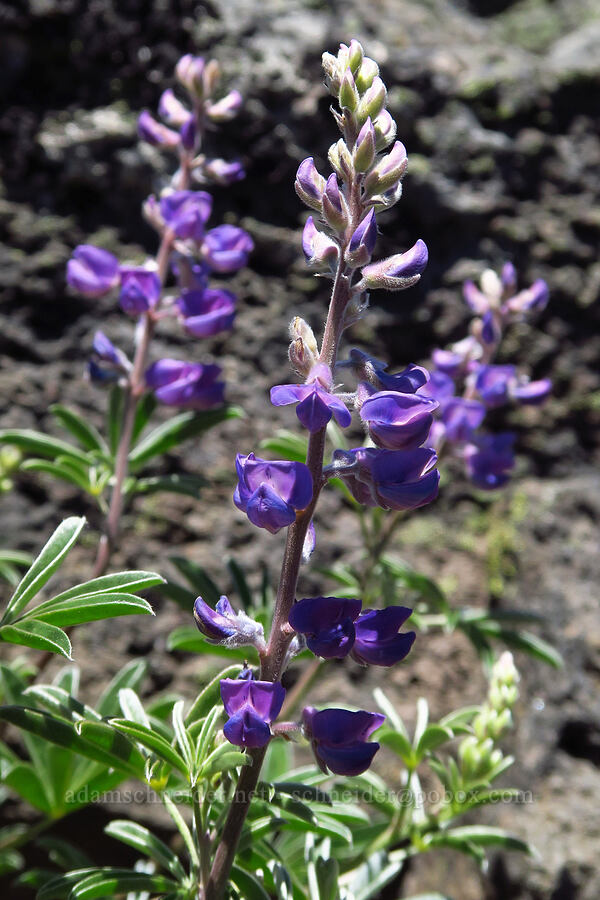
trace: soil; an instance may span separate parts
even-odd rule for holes
[[[0,137],[1,426],[55,429],[47,410],[54,401],[75,407],[100,427],[107,397],[82,377],[93,333],[99,327],[126,350],[132,330],[111,297],[85,301],[65,289],[65,264],[76,243],[99,243],[125,259],[140,260],[155,250],[154,235],[141,221],[140,204],[168,172],[164,158],[136,140],[136,116],[143,107],[152,109],[183,52],[211,53],[220,60],[227,79],[247,97],[242,116],[219,132],[218,156],[242,158],[249,172],[246,181],[215,192],[214,221],[237,221],[252,233],[256,246],[249,268],[232,279],[240,310],[233,334],[193,347],[176,327],[161,330],[153,354],[219,360],[227,376],[229,400],[245,408],[246,418],[228,424],[165,460],[164,470],[206,474],[212,482],[199,503],[179,497],[148,498],[127,515],[114,566],[172,571],[168,558],[177,553],[203,564],[225,591],[231,587],[222,560],[233,553],[256,584],[265,563],[275,580],[284,537],[254,532],[231,502],[233,454],[250,450],[278,427],[297,427],[294,414],[270,407],[267,388],[288,379],[286,325],[298,313],[320,328],[326,302],[326,284],[308,273],[301,258],[300,235],[305,213],[292,189],[296,165],[309,154],[324,172],[328,145],[337,138],[320,72],[320,53],[355,35],[380,64],[410,163],[402,202],[380,219],[380,255],[405,249],[421,236],[429,246],[430,263],[419,285],[403,295],[373,294],[371,313],[352,333],[352,342],[399,368],[464,335],[468,317],[459,289],[463,279],[512,259],[524,286],[541,276],[550,284],[551,302],[537,322],[514,329],[502,353],[554,382],[553,396],[543,408],[498,417],[518,432],[519,468],[511,486],[491,505],[482,505],[457,472],[448,473],[439,502],[412,517],[400,532],[394,549],[413,565],[442,580],[455,604],[515,606],[544,614],[543,635],[562,651],[566,664],[559,673],[518,654],[522,694],[506,749],[518,759],[505,782],[533,792],[532,803],[488,809],[484,818],[529,839],[540,852],[535,860],[494,852],[485,875],[457,855],[433,854],[413,863],[391,897],[441,890],[456,900],[597,900],[600,890],[597,851],[600,839],[600,650],[598,525],[600,518],[599,440],[600,142],[597,113],[600,84],[600,3],[596,0],[375,0],[368,5],[354,0],[217,0],[211,1],[20,0],[0,4]],[[190,618],[162,596],[153,597],[157,616],[84,626],[75,633],[75,659],[82,668],[82,692],[91,698],[127,658],[144,655],[151,666],[145,693],[170,688],[192,697],[204,664],[190,655],[166,652],[168,632]],[[434,717],[481,698],[486,684],[473,649],[457,635],[421,636],[407,663],[384,680],[409,725],[417,696],[427,696]],[[85,513],[91,526],[59,578],[68,583],[87,578],[99,517],[72,489],[23,472],[1,502],[0,544],[30,551],[38,548],[62,516]],[[302,575],[302,591],[325,591],[316,567],[358,557],[361,541],[353,518],[332,494],[317,517],[318,551]],[[369,705],[382,673],[373,670],[357,679],[348,667],[336,667],[330,681],[312,689],[311,703],[329,702],[334,695]],[[98,865],[119,861],[100,831],[107,811],[95,808],[62,824],[65,833],[91,832]],[[382,751],[379,769],[394,777],[394,759]],[[498,574],[498,522],[503,524]],[[10,819],[21,811],[8,803]]]

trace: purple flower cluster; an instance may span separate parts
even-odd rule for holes
[[[476,316],[471,325],[471,335],[447,349],[435,349],[432,355],[434,368],[429,381],[418,389],[418,394],[437,400],[439,405],[437,418],[430,433],[430,442],[439,451],[443,448],[463,460],[468,477],[480,489],[496,489],[508,482],[514,463],[513,445],[515,437],[512,433],[488,434],[479,430],[489,411],[514,401],[522,405],[539,405],[546,399],[553,385],[549,379],[531,380],[511,364],[496,364],[494,360],[507,326],[546,306],[548,299],[548,288],[540,278],[524,291],[516,292],[517,278],[513,265],[506,262],[499,277],[493,270],[486,270],[482,275],[479,287],[470,281],[464,283],[463,292],[466,303]]]
[[[221,694],[226,714],[230,717],[223,728],[225,736],[231,743],[247,749],[252,749],[265,746],[271,738],[271,725],[277,717],[282,707],[286,692],[280,683],[274,682],[255,680],[251,672],[245,670],[239,679],[222,679],[220,683]]]
[[[231,274],[244,267],[253,248],[252,239],[242,228],[227,224],[206,228],[212,209],[212,196],[204,191],[188,189],[190,177],[204,183],[212,179],[220,183],[230,183],[244,176],[241,166],[197,155],[205,121],[217,122],[233,117],[240,107],[241,96],[235,91],[218,100],[213,99],[220,72],[216,62],[189,55],[181,59],[176,68],[177,79],[188,96],[188,106],[184,105],[170,89],[164,92],[159,103],[159,113],[168,125],[161,124],[145,111],[139,118],[139,135],[153,145],[177,151],[182,166],[173,179],[175,187],[167,188],[159,199],[150,196],[144,206],[145,216],[161,237],[161,252],[157,261],[149,260],[142,266],[122,265],[112,253],[91,245],[79,245],[67,266],[67,280],[71,287],[90,298],[99,298],[118,287],[120,305],[123,311],[136,319],[145,316],[156,322],[167,315],[177,317],[188,334],[200,338],[210,337],[231,329],[235,318],[236,296],[219,286],[208,287],[211,274]],[[146,370],[146,388],[152,390],[159,401],[171,406],[201,410],[220,405],[224,402],[224,383],[219,379],[220,368],[164,358]],[[102,336],[101,353],[94,343],[94,356],[89,365],[90,376],[99,381],[125,380],[132,368],[124,354]],[[165,295],[163,290],[170,270],[176,281],[175,296]]]

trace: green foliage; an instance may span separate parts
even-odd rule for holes
[[[157,574],[143,571],[117,573],[80,584],[32,607],[30,605],[61,565],[82,532],[85,522],[83,518],[71,517],[61,523],[21,579],[8,603],[0,620],[0,640],[71,658],[71,642],[63,629],[86,622],[132,614],[153,614],[148,602],[132,593],[161,583],[163,579]]]
[[[23,429],[0,429],[0,445],[16,448],[28,456],[18,467],[24,471],[35,471],[66,482],[78,488],[91,497],[105,513],[107,506],[106,494],[110,487],[115,472],[116,456],[123,422],[124,398],[122,389],[116,386],[111,392],[106,425],[108,440],[80,414],[59,404],[50,407],[50,411],[57,422],[75,442],[55,438],[38,431]],[[149,431],[148,425],[156,406],[153,394],[146,394],[137,403],[129,463],[130,475],[125,484],[125,493],[128,497],[162,491],[183,494],[196,498],[206,483],[202,477],[195,475],[171,475],[141,478],[137,476],[138,471],[160,456],[174,449],[188,439],[199,436],[220,423],[242,416],[243,412],[237,407],[227,406],[214,410],[180,413]]]

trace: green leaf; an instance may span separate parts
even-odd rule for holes
[[[231,880],[241,892],[241,896],[246,900],[270,900],[269,894],[255,876],[234,865],[231,870],[230,877]]]
[[[23,471],[32,471],[47,474],[53,477],[71,484],[88,493],[92,493],[89,478],[82,478],[79,472],[61,463],[34,458],[34,459],[25,460],[20,467]]]
[[[196,596],[202,596],[205,601],[213,607],[220,598],[222,592],[202,567],[183,557],[177,556],[172,556],[170,561],[179,571],[185,578],[196,593]]]
[[[111,388],[109,396],[109,402],[107,410],[107,430],[109,437],[109,444],[111,453],[114,457],[117,451],[122,428],[125,402],[125,391],[120,387],[116,385]]]
[[[48,815],[52,812],[44,786],[33,766],[24,762],[7,767],[3,769],[2,782],[13,790],[28,803],[36,809]]]
[[[8,443],[34,454],[51,459],[61,456],[78,460],[86,465],[90,462],[87,453],[68,443],[33,430],[17,430],[5,429],[0,431],[0,443]]]
[[[5,622],[14,620],[27,604],[41,589],[60,565],[78,538],[85,524],[85,518],[71,517],[63,521],[55,531],[21,581],[8,604],[3,620]]]
[[[229,744],[220,744],[208,757],[202,766],[199,777],[208,779],[214,775],[232,768],[236,768],[240,766],[252,764],[252,758],[247,754],[241,751],[233,749]]]
[[[278,459],[284,459],[305,463],[308,445],[308,440],[302,436],[286,430],[278,430],[274,436],[263,440],[260,444],[260,449],[264,449],[270,451],[275,454]]]
[[[44,622],[63,627],[70,627],[78,624],[128,615],[139,614],[154,615],[152,608],[147,601],[132,594],[103,592],[98,594],[80,595],[71,599],[60,601],[54,599],[47,601],[36,608],[35,616]],[[22,623],[32,621],[27,618]]]
[[[132,445],[136,444],[141,434],[148,423],[158,404],[155,396],[153,392],[149,391],[143,395],[137,402],[133,429],[132,434]]]
[[[97,711],[103,716],[108,716],[113,715],[119,711],[119,691],[124,688],[138,689],[147,671],[148,665],[145,660],[133,660],[126,664],[114,677],[104,690],[97,704]]]
[[[187,777],[189,772],[185,761],[173,747],[165,739],[150,728],[121,718],[111,718],[110,723],[115,729],[132,738],[143,746],[155,753],[154,754]]]
[[[437,724],[431,724],[426,728],[419,741],[416,748],[416,754],[420,761],[427,753],[433,751],[443,744],[446,743],[454,737],[453,733],[450,729]]]
[[[74,586],[51,598],[51,602],[63,601],[77,597],[105,593],[134,593],[164,583],[164,579],[156,573],[139,570],[121,572],[103,576]]]
[[[122,735],[103,723],[82,722],[78,725],[80,733],[76,731],[73,724],[48,713],[25,707],[5,706],[0,708],[0,720],[6,721],[20,728],[59,746],[64,747],[95,761],[117,769],[135,777],[143,778],[144,766],[143,758],[135,746]]]
[[[163,793],[162,798],[164,804],[166,808],[182,837],[189,855],[193,868],[198,869],[200,864],[195,841],[188,827],[176,806],[167,793]]]
[[[71,660],[71,644],[67,635],[58,627],[45,621],[27,617],[20,620],[18,624],[12,625],[5,625],[0,627],[0,640],[29,647],[33,649],[59,654]]]
[[[451,610],[444,593],[436,582],[427,576],[414,570],[405,564],[388,556],[383,556],[381,562],[390,570],[394,577],[425,600],[430,602],[437,609],[441,612],[447,612]]]
[[[409,736],[405,726],[399,714],[393,704],[380,687],[373,690],[373,696],[375,700],[387,717],[397,732],[401,733],[408,742]]]
[[[185,881],[186,873],[178,857],[168,846],[145,827],[136,823],[124,820],[113,820],[104,829],[106,834],[132,847],[156,862],[160,866],[168,871],[180,881]]]
[[[243,608],[248,611],[252,608],[253,604],[252,593],[248,584],[244,571],[234,558],[230,557],[226,563],[230,573]]]
[[[149,720],[142,703],[136,692],[129,688],[124,688],[119,691],[119,703],[124,716],[128,720],[139,724],[147,728],[151,728]]]
[[[37,703],[46,707],[50,712],[70,721],[77,721],[82,718],[87,718],[93,721],[101,721],[101,716],[93,709],[69,694],[66,690],[55,685],[35,684],[23,691],[23,696],[29,699],[33,698]]]
[[[220,423],[243,416],[243,411],[236,407],[226,406],[219,409],[200,412],[185,412],[169,419],[153,430],[134,447],[129,456],[129,463],[132,471],[136,471],[154,457],[164,454],[189,438],[196,437]]]
[[[172,713],[172,717],[173,727],[179,749],[186,764],[188,773],[192,773],[194,768],[195,755],[191,740],[184,723],[183,713],[184,701],[180,700],[175,703]]]
[[[95,427],[91,425],[81,416],[72,410],[65,407],[60,404],[55,404],[50,406],[50,411],[66,429],[70,431],[83,447],[88,450],[96,450],[103,454],[108,453],[108,448],[105,441]]]
[[[480,847],[494,846],[525,853],[529,855],[536,855],[533,847],[525,841],[500,828],[479,825],[463,826],[449,829],[446,831],[426,836],[427,844],[434,845],[444,842],[444,838],[449,838],[453,841],[459,842],[466,841]]]
[[[380,728],[377,733],[377,738],[378,742],[392,749],[403,761],[408,768],[414,768],[416,761],[414,751],[411,743],[405,735],[397,731],[387,728]]]
[[[92,865],[86,853],[81,850],[68,841],[53,835],[45,835],[36,840],[36,845],[46,850],[51,861],[57,866],[65,871],[76,868],[80,869]]]
[[[443,727],[449,728],[453,731],[462,727],[470,724],[473,719],[481,710],[480,704],[471,706],[463,707],[452,712],[440,719],[439,724]]]
[[[500,627],[495,623],[486,621],[480,624],[480,628],[486,635],[502,641],[508,646],[514,649],[520,650],[537,659],[557,669],[562,668],[564,663],[561,654],[546,641],[533,634],[523,631],[514,631],[510,629]]]
[[[96,870],[80,881],[71,890],[68,900],[101,900],[130,892],[139,892],[143,891],[163,893],[176,890],[178,886],[176,882],[162,875],[154,875],[123,869],[116,869],[109,868]],[[42,895],[38,894],[38,900]]]
[[[147,495],[162,492],[166,492],[189,496],[197,500],[201,491],[208,483],[206,479],[198,475],[180,474],[167,475],[136,479],[132,484],[131,492],[135,494],[143,494]]]
[[[315,862],[315,873],[318,886],[319,900],[337,900],[338,894],[339,865],[334,858],[325,859],[319,855]]]

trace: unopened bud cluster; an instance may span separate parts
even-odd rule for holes
[[[487,698],[473,722],[473,734],[465,738],[458,747],[458,754],[462,777],[466,783],[487,779],[491,774],[503,761],[503,754],[497,743],[502,736],[512,724],[511,710],[518,698],[518,686],[519,676],[511,653],[507,651],[501,655],[493,668]]]

